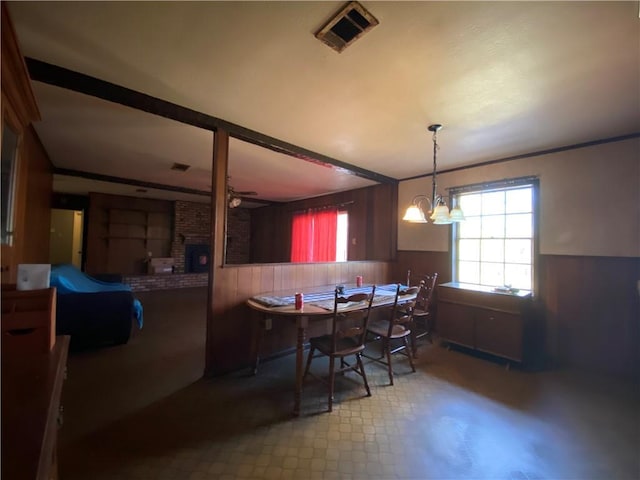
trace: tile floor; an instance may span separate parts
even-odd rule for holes
[[[525,372],[434,345],[423,345],[413,374],[402,356],[395,365],[395,386],[390,387],[384,366],[367,365],[373,396],[367,398],[358,376],[350,373],[338,380],[333,413],[326,413],[326,390],[323,384],[309,378],[303,394],[303,411],[300,418],[291,418],[294,355],[263,363],[256,377],[240,372],[218,379],[198,379],[203,363],[203,346],[199,342],[205,325],[198,319],[190,331],[175,331],[183,346],[160,349],[154,343],[173,329],[165,320],[176,314],[171,308],[178,299],[147,294],[145,302],[145,327],[128,345],[70,356],[69,377],[64,394],[65,424],[60,432],[60,475],[63,480],[84,479],[513,479],[640,479],[640,404],[637,388],[627,383],[573,371]],[[201,291],[180,292],[180,305],[201,298]],[[314,370],[320,373],[327,363],[313,361]]]

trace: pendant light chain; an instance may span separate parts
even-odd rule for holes
[[[437,193],[437,152],[439,148],[437,141],[437,132],[442,128],[442,124],[433,124],[428,127],[429,131],[433,133],[433,161],[432,184],[432,194],[431,198],[423,194],[419,194],[414,197],[412,204],[408,207],[404,216],[403,220],[413,223],[428,223],[426,212],[426,203],[430,203],[429,218],[435,225],[445,225],[466,220],[460,207],[452,208],[450,212],[445,198]]]
[[[436,180],[437,172],[437,151],[438,147],[437,142],[437,129],[433,129],[433,164],[432,187],[432,200],[431,209],[434,210],[438,203],[437,196],[437,178]]]

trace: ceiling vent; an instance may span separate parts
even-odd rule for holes
[[[190,167],[190,165],[178,163],[174,163],[171,168],[173,170],[184,172],[188,170]]]
[[[325,25],[315,34],[317,38],[330,47],[340,53],[348,46],[379,23],[377,19],[371,14],[358,2],[352,1],[344,7]]]

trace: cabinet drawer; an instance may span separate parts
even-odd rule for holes
[[[480,309],[477,309],[476,314],[475,333],[476,349],[489,353],[521,362],[523,358],[523,326],[522,317],[519,315],[496,311]]]
[[[444,340],[472,348],[474,348],[475,343],[474,322],[474,309],[470,307],[446,302],[440,302],[438,306],[438,335]]]
[[[480,351],[521,363],[525,363],[525,324],[531,303],[531,294],[526,292],[518,294],[505,294],[493,292],[487,288],[476,290],[461,284],[449,283],[438,286],[438,332],[445,341],[462,345]]]

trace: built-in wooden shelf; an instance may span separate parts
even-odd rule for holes
[[[94,252],[88,270],[103,273],[136,274],[144,273],[146,269],[145,261],[151,252],[151,257],[169,257],[173,236],[173,207],[171,202],[155,201],[144,199],[131,199],[123,197],[104,196],[96,194],[93,198],[97,200],[93,205],[93,222],[90,226],[94,233],[93,240],[95,244],[87,248]]]

